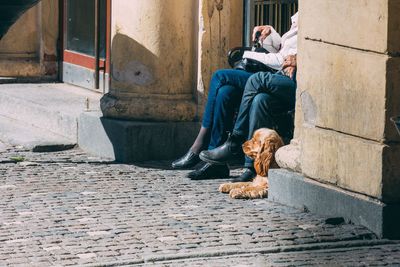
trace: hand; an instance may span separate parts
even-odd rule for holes
[[[286,76],[291,77],[289,78],[293,79],[295,71],[296,71],[296,67],[293,66],[289,66],[287,67],[283,70]]]
[[[252,40],[255,41],[256,32],[260,31],[261,33],[261,35],[259,39],[261,42],[267,37],[271,34],[271,26],[267,25],[263,25],[265,26],[258,26],[254,27],[253,33],[252,36]]]
[[[297,65],[297,59],[296,55],[291,55],[287,56],[284,60],[282,67],[284,69],[288,67],[296,67]]]

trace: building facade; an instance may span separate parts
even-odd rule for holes
[[[157,138],[166,141],[163,151],[172,150],[176,154],[187,147],[196,133],[204,106],[212,73],[217,69],[227,67],[226,53],[230,48],[241,45],[249,33],[250,23],[243,18],[263,13],[264,8],[248,11],[250,1],[234,0],[139,0],[65,1],[43,0],[23,14],[0,41],[0,76],[20,76],[62,80],[104,94],[101,103],[102,118],[96,118],[107,131],[98,140],[110,140],[118,159],[139,160],[137,151],[145,142],[137,138],[145,127],[150,135],[161,131]],[[291,144],[278,152],[278,162],[287,170],[273,171],[270,175],[270,197],[274,200],[330,216],[342,217],[370,228],[380,236],[399,238],[400,212],[400,137],[389,118],[400,115],[400,18],[400,2],[395,0],[366,1],[362,0],[299,0],[299,30],[298,79],[295,138]],[[159,150],[158,146],[148,145],[147,151]],[[88,19],[86,23],[78,23],[81,18]],[[90,143],[81,146],[91,150]],[[97,138],[96,131],[91,136],[92,140]],[[84,15],[90,10],[93,16]],[[142,121],[150,123],[143,126]]]

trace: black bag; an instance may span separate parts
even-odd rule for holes
[[[251,51],[253,47],[235,47],[228,52],[228,62],[231,67],[235,69],[238,69],[253,73],[260,72],[275,72],[277,71],[260,62],[256,60],[246,58],[242,58],[245,51]],[[268,52],[268,51],[263,48],[257,48],[255,52],[269,53]]]
[[[235,69],[238,69],[253,73],[260,72],[271,72],[275,73],[277,71],[256,60],[246,58],[242,58],[245,51],[251,51],[263,53],[270,53],[266,49],[262,48],[258,42],[261,32],[256,32],[256,39],[254,42],[253,47],[236,47],[228,51],[228,62],[231,67]]]

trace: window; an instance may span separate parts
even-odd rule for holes
[[[245,0],[245,10],[244,23],[245,27],[244,32],[244,43],[248,46],[250,42],[251,38],[252,30],[256,25],[272,25],[281,35],[288,31],[290,27],[290,20],[291,16],[297,12],[298,8],[298,0]]]

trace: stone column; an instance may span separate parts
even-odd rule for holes
[[[300,1],[298,72],[298,92],[296,116],[296,137],[301,143],[300,153],[301,171],[306,185],[308,177],[312,179],[308,185],[299,187],[315,195],[303,197],[303,204],[311,206],[311,210],[334,216],[342,216],[354,222],[363,224],[376,232],[379,236],[400,237],[399,221],[400,187],[400,137],[389,117],[400,115],[400,16],[400,2],[389,0],[370,1],[358,0],[347,1],[328,0],[304,1]],[[323,201],[331,197],[333,201]],[[318,184],[321,190],[316,190]]]
[[[57,56],[58,22],[58,1],[50,0],[43,0],[38,2],[19,17],[0,41],[0,70],[1,76],[8,76],[35,80],[39,79],[48,80],[55,80],[57,77]],[[21,3],[10,11],[18,12],[15,8],[25,8]]]
[[[112,63],[110,92],[102,98],[101,106],[104,117],[123,119],[161,121],[192,121],[196,115],[196,107],[194,99],[195,79],[195,68],[193,64],[195,57],[195,24],[197,16],[196,1],[176,0],[121,0],[112,2],[112,30],[111,51]]]
[[[35,76],[37,77],[42,75],[39,60],[40,43],[38,36],[40,35],[39,22],[40,7],[39,4],[33,7],[32,7],[19,17],[15,23],[10,28],[0,41],[0,70],[1,76],[9,76],[20,77]]]

